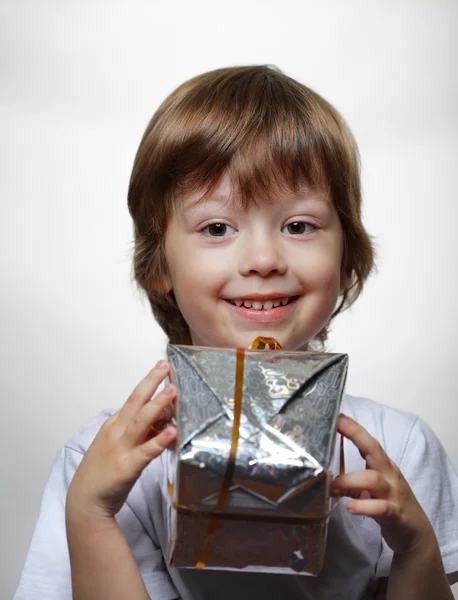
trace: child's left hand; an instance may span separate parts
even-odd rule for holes
[[[428,543],[434,533],[429,520],[404,477],[397,466],[387,455],[377,440],[355,421],[349,417],[340,414],[337,431],[355,444],[366,463],[366,471],[348,473],[338,477],[332,482],[331,491],[332,496],[349,496],[353,498],[347,505],[347,509],[351,514],[362,515],[374,518],[381,527],[381,532],[386,542],[395,553],[402,554],[408,553],[423,545]]]

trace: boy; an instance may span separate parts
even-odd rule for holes
[[[361,222],[361,199],[357,151],[351,135],[338,113],[314,92],[269,67],[241,67],[210,72],[188,81],[168,97],[153,117],[140,144],[132,174],[128,200],[135,227],[135,279],[147,293],[155,316],[173,343],[246,348],[259,334],[275,337],[286,350],[311,349],[325,342],[330,320],[357,299],[373,266],[372,244]],[[173,425],[160,431],[159,422],[170,419],[177,392],[172,384],[155,393],[170,371],[162,360],[138,386],[118,413],[105,412],[83,428],[62,451],[45,490],[42,509],[16,598],[85,599],[95,598],[212,599],[239,598],[332,598],[452,599],[446,571],[454,582],[458,568],[458,480],[439,442],[424,424],[414,417],[360,398],[345,397],[338,430],[346,437],[346,474],[333,481],[333,494],[344,497],[331,515],[324,568],[318,577],[239,572],[179,570],[165,564],[170,507],[163,465],[171,459],[169,447],[177,435]]]

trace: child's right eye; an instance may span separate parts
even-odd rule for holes
[[[225,237],[227,233],[232,233],[229,230],[235,231],[233,227],[223,223],[213,223],[206,226],[202,231],[206,235],[213,237]]]

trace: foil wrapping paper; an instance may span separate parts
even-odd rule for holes
[[[322,566],[330,501],[329,496],[330,466],[340,405],[348,364],[348,355],[341,354],[245,350],[239,434],[232,475],[223,507],[215,514],[229,460],[234,416],[234,394],[236,374],[236,349],[168,345],[167,353],[171,368],[171,379],[178,389],[177,417],[178,437],[175,462],[168,475],[174,508],[171,515],[169,561],[180,568],[202,566],[202,550],[207,545],[204,568],[262,569],[266,567],[292,573],[317,574]]]

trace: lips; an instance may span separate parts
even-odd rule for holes
[[[297,304],[299,296],[281,297],[277,297],[268,299],[260,297],[253,299],[244,298],[234,299],[229,299],[225,300],[226,306],[232,311],[240,317],[254,322],[265,323],[270,323],[282,320],[288,316]]]

